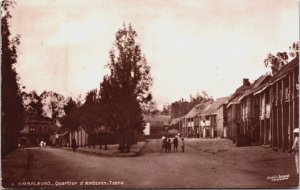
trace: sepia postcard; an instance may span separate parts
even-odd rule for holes
[[[299,188],[299,0],[82,0],[1,0],[1,187],[11,189],[47,189],[166,188],[173,189],[276,188],[280,189]]]

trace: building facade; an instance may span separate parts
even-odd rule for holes
[[[299,59],[297,58],[286,64],[281,70],[271,76],[267,74],[259,78],[251,84],[249,83],[245,85],[245,81],[241,87],[232,95],[226,107],[226,111],[228,131],[228,137],[238,146],[243,145],[260,144],[266,147],[271,147],[276,150],[290,150],[292,146],[294,137],[293,130],[298,127],[299,121],[299,90],[298,92]]]
[[[299,84],[298,82],[299,68],[299,59],[297,58],[287,64],[270,79],[269,83],[260,90],[255,93],[260,99],[260,133],[261,131],[260,140],[261,144],[272,147],[273,149],[280,150],[291,150],[292,145],[294,137],[293,130],[298,127],[299,123],[299,92],[298,88]]]
[[[224,102],[224,103],[217,107],[217,115],[216,119],[217,125],[217,137],[223,138],[227,138],[228,130],[227,124],[226,109],[227,102],[228,100]]]
[[[47,117],[41,116],[38,115],[35,111],[31,110],[27,110],[24,115],[25,115],[25,120],[23,129],[20,132],[20,144],[21,144],[26,147],[38,146],[40,142],[40,141],[44,141],[48,145],[52,145],[52,142],[50,138],[55,132],[55,131],[59,129],[59,128],[53,120]]]

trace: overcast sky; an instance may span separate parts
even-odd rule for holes
[[[122,0],[117,1],[97,0],[16,0],[17,3],[13,12],[12,30],[16,34],[21,34],[21,44],[19,49],[17,70],[21,78],[22,85],[26,86],[26,91],[35,90],[40,93],[44,90],[52,90],[67,96],[75,97],[80,94],[84,95],[89,89],[98,88],[104,74],[108,72],[104,67],[107,62],[117,29],[122,26],[122,22],[131,23],[138,34],[138,40],[151,68],[151,73],[154,79],[153,90],[153,96],[159,107],[166,103],[170,103],[181,98],[189,99],[190,94],[194,95],[199,91],[204,90],[215,98],[231,95],[242,83],[242,78],[249,78],[251,82],[267,71],[263,64],[263,60],[269,52],[287,51],[291,43],[299,40],[299,9],[297,0],[191,0],[170,1]]]

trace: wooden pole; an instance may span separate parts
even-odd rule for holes
[[[79,144],[79,133],[78,128],[76,132],[77,132],[77,139],[76,142],[78,146]]]
[[[279,136],[280,131],[279,120],[279,91],[278,93],[279,89],[277,81],[276,84],[276,117],[277,133],[277,148],[279,149],[281,145],[280,138],[280,134]]]
[[[267,142],[268,134],[267,126],[266,113],[266,89],[263,93],[263,98],[264,96],[263,101],[264,111],[263,116],[264,120],[263,118],[264,122],[263,123],[264,125],[264,144],[267,145],[268,145],[268,140]]]
[[[294,96],[295,96],[294,100],[295,98],[295,127],[296,125],[298,129],[299,127],[299,100],[298,89],[297,91],[296,86],[298,82],[299,78],[298,79],[299,72],[299,68],[296,68],[294,71],[295,79],[295,83],[294,87],[295,91]]]
[[[292,108],[293,106],[292,115],[292,130],[294,130],[294,128],[297,128],[295,120],[297,119],[295,118],[299,116],[296,116],[295,111],[296,107],[295,104],[296,86],[295,76],[295,72],[293,69],[292,76]],[[292,139],[294,139],[294,135],[292,132],[293,136],[292,134]]]
[[[87,141],[86,134],[86,130],[84,130],[84,147],[86,147]]]
[[[284,79],[282,79],[281,82],[281,102],[280,100],[281,104],[281,127],[282,135],[281,133],[282,137],[282,151],[286,150],[285,149],[285,133],[284,118]]]
[[[272,111],[273,116],[272,121],[274,133],[273,139],[274,137],[274,144],[273,148],[276,149],[277,149],[278,145],[277,136],[278,133],[277,128],[277,107],[276,103],[277,105],[276,89],[276,85],[273,85],[272,88],[272,92],[274,100],[273,104],[272,105],[273,108]]]
[[[269,130],[268,134],[269,132],[268,137],[268,142],[271,148],[272,146],[272,134],[273,130],[272,130],[271,115],[271,101],[272,95],[271,97],[272,91],[271,87],[270,89],[269,87],[268,90],[269,94],[268,92],[269,98],[268,96],[269,102],[268,100],[269,105],[269,109],[270,113],[269,111],[268,122],[268,132]]]
[[[274,145],[274,133],[273,118],[273,110],[272,112],[273,108],[272,102],[273,94],[273,87],[272,85],[269,89],[269,96],[270,94],[269,99],[270,111],[269,115],[270,113],[269,120],[270,124],[271,136],[271,146],[273,149]]]
[[[81,148],[83,143],[82,142],[82,126],[80,129],[80,144]]]
[[[258,94],[258,109],[259,107],[258,111],[259,109],[258,118],[260,130],[260,134],[259,139],[260,144],[264,144],[262,142],[262,137],[263,133],[262,128],[261,117],[260,119],[261,113],[261,96],[262,95]]]
[[[292,148],[293,142],[293,133],[292,118],[293,118],[292,113],[292,92],[293,94],[292,89],[292,74],[291,72],[288,76],[289,80],[289,95],[288,99],[289,97],[288,106],[288,121],[289,137],[289,150],[293,149]]]

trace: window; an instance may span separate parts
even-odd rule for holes
[[[270,100],[270,95],[269,90],[266,90],[265,97],[265,103],[268,104],[269,104]]]
[[[289,88],[287,86],[284,90],[284,99],[285,101],[289,101],[289,94],[290,96],[289,92]]]

